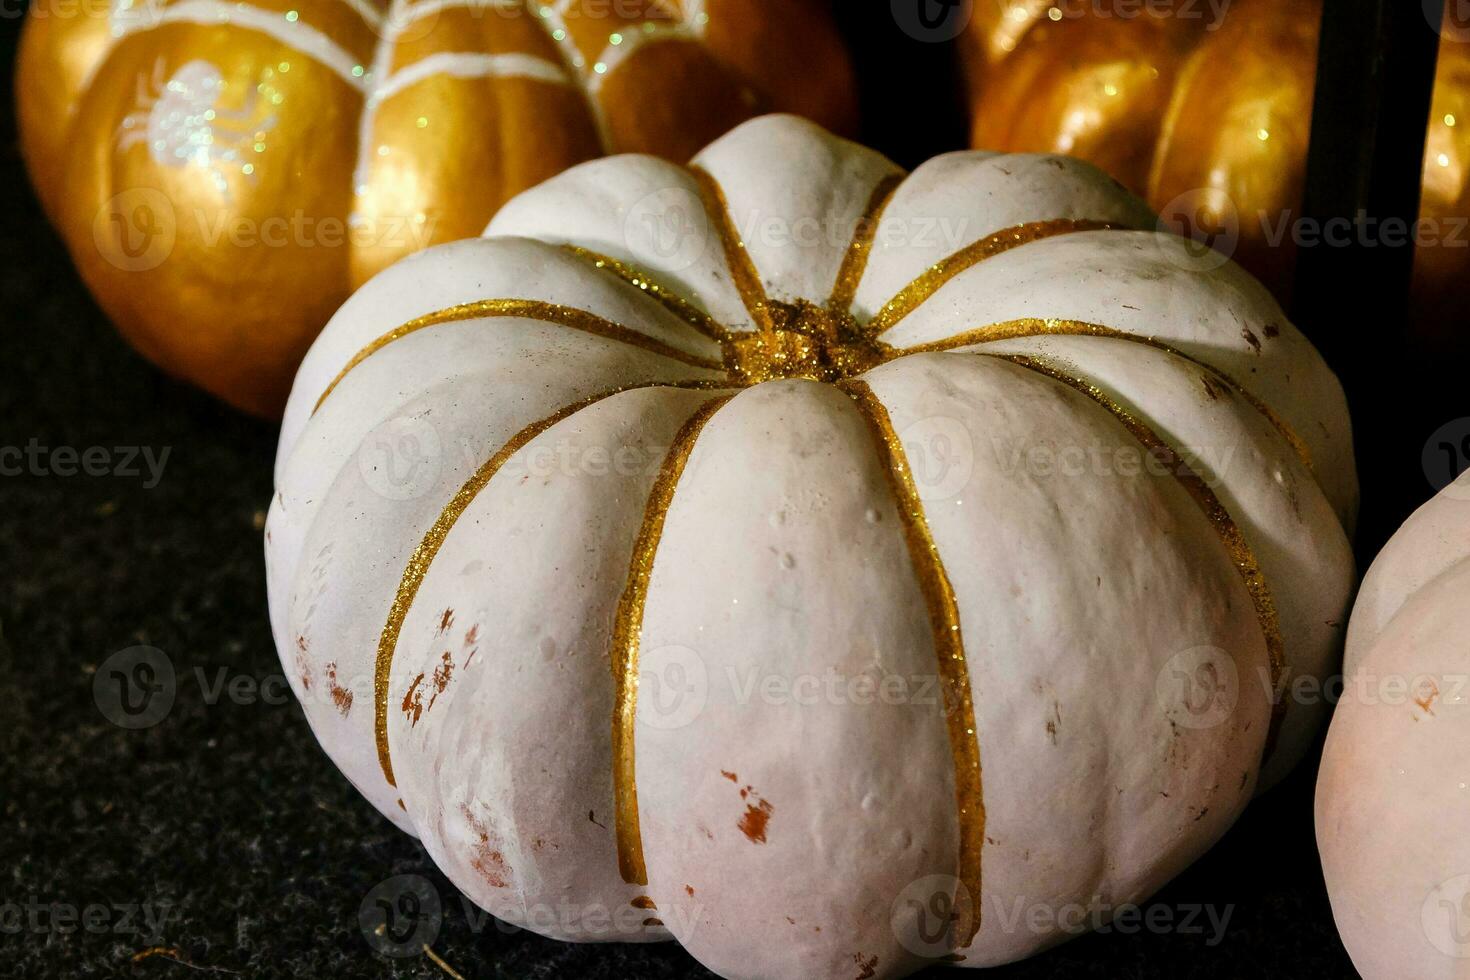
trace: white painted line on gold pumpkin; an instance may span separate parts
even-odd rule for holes
[[[392,15],[384,25],[383,37],[391,43],[396,43],[403,33],[423,19],[454,9],[466,9],[496,12],[498,16],[517,15],[533,16],[521,0],[424,0],[418,3],[408,4]]]
[[[369,0],[342,0],[347,6],[357,13],[368,27],[376,32],[380,30],[384,23],[384,16],[381,10]]]
[[[360,118],[359,146],[353,178],[354,191],[360,193],[366,182],[368,165],[374,151],[372,147],[377,108],[385,101],[415,84],[433,77],[447,76],[462,79],[491,78],[524,78],[549,84],[570,86],[575,83],[562,67],[538,56],[521,53],[487,54],[465,53],[437,53],[412,64],[389,76],[370,93]]]
[[[203,25],[234,25],[264,34],[314,59],[338,75],[351,86],[360,91],[366,91],[370,82],[362,74],[360,61],[317,29],[299,20],[288,20],[284,14],[242,4],[226,3],[215,0],[184,0],[146,17],[141,17],[131,23],[123,22],[121,36],[145,32],[167,23],[191,23]]]
[[[574,81],[561,67],[539,56],[521,53],[484,54],[468,53],[436,53],[412,64],[395,73],[378,86],[369,97],[369,105],[376,106],[416,83],[435,76],[447,76],[462,79],[489,78],[524,78],[568,87]]]
[[[639,50],[653,43],[672,41],[698,42],[701,34],[688,24],[660,24],[649,30],[635,30],[626,35],[621,43],[607,46],[594,63],[588,84],[589,91],[595,96],[599,94],[609,76]]]

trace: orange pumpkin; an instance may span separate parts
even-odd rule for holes
[[[999,150],[1064,152],[1095,162],[1143,197],[1167,220],[1226,235],[1235,257],[1285,299],[1289,298],[1299,236],[1330,232],[1294,223],[1300,215],[1315,79],[1321,0],[1110,0],[992,0],[977,4],[962,44],[971,90],[973,144]],[[1447,42],[1441,45],[1424,171],[1422,216],[1436,220],[1421,237],[1415,272],[1415,303],[1423,312],[1465,309],[1463,281],[1470,272],[1470,237],[1463,220],[1470,212],[1470,44]]]
[[[500,205],[522,190],[579,162],[611,152],[645,152],[681,161],[741,120],[771,109],[802,113],[837,129],[853,129],[856,113],[848,59],[822,0],[248,0],[35,0],[21,45],[17,84],[23,152],[45,208],[59,227],[88,286],[131,343],[162,367],[255,414],[279,414],[296,366],[320,328],[354,288],[397,258],[427,245],[480,234]]]

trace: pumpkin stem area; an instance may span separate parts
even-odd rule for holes
[[[730,371],[748,386],[774,380],[801,378],[830,382],[840,381],[866,371],[890,358],[893,350],[862,329],[850,314],[830,310],[804,300],[789,303],[768,300],[762,305],[770,326],[754,332],[733,334],[726,343],[725,359]]]

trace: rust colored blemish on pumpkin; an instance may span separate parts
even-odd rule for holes
[[[432,679],[434,690],[426,710],[431,710],[438,697],[446,688],[452,677],[455,666],[448,651],[442,654],[441,663],[434,671]]]
[[[745,813],[742,817],[737,826],[746,837],[754,843],[764,844],[767,840],[766,833],[769,820],[774,808],[769,802],[758,798],[755,805],[748,805]]]
[[[442,633],[447,632],[453,623],[453,616],[454,612],[452,608],[446,608],[442,614],[438,632]]]
[[[466,632],[463,643],[466,648],[473,646],[478,640],[478,624],[475,624]]]
[[[640,896],[633,899],[630,904],[635,908],[646,910],[656,910],[657,906],[652,898],[645,896]]]
[[[695,890],[691,886],[686,884],[684,887],[687,895],[691,897],[695,894]]]
[[[354,698],[353,692],[341,686],[338,682],[337,663],[334,661],[327,664],[326,670],[331,698],[341,715],[345,717],[349,714]]]
[[[308,658],[308,644],[304,634],[299,634],[296,640],[296,661],[303,690],[310,690],[312,683],[310,662]]]
[[[1262,346],[1260,341],[1250,329],[1246,328],[1242,328],[1242,336],[1257,354],[1261,352]]]
[[[735,773],[721,769],[721,775],[733,783],[738,782],[738,777]]]
[[[1200,375],[1200,379],[1206,393],[1211,400],[1218,400],[1223,397],[1228,397],[1232,394],[1229,387],[1209,373]]]
[[[1264,325],[1263,330],[1265,336],[1269,339],[1277,338],[1280,334],[1280,330],[1279,325],[1274,322],[1269,322]]]
[[[1426,679],[1425,683],[1428,689],[1423,697],[1414,699],[1414,703],[1423,711],[1430,716],[1435,714],[1431,706],[1440,694],[1440,690],[1432,679]]]
[[[472,849],[471,867],[493,888],[507,888],[513,875],[500,849],[500,842],[487,825],[475,817],[467,804],[460,804],[460,810],[476,839]]]
[[[423,713],[422,691],[418,690],[425,677],[425,673],[419,673],[413,681],[402,702],[401,709],[406,716],[410,719],[411,727],[415,727]]]
[[[642,924],[646,927],[661,927],[665,924],[659,918],[651,917],[644,920]]]
[[[854,955],[854,960],[860,971],[857,975],[856,980],[868,980],[875,975],[878,961],[878,956],[874,955],[865,960],[862,954],[858,953]]]

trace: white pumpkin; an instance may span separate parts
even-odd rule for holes
[[[677,941],[724,977],[902,976],[937,958],[982,967],[1030,955],[1156,889],[1224,833],[1258,786],[1296,761],[1319,720],[1315,711],[1272,705],[1271,683],[1332,670],[1354,572],[1345,531],[1357,501],[1347,414],[1337,380],[1254,279],[1154,229],[1154,217],[1105,175],[1070,158],[964,152],[937,158],[906,177],[885,158],[789,116],[746,123],[682,168],[641,155],[589,162],[524,194],[502,209],[484,238],[427,250],[379,274],[337,313],[302,365],[285,419],[267,539],[272,617],[282,657],[327,754],[377,807],[414,835],[464,893],[497,916],[565,940]]]
[[[1417,980],[1450,980],[1470,975],[1470,837],[1464,817],[1470,796],[1470,660],[1464,647],[1470,620],[1470,473],[1466,473],[1417,511],[1385,546],[1365,577],[1352,614],[1347,640],[1344,689],[1332,721],[1319,776],[1316,804],[1317,833],[1327,886],[1339,932],[1358,970],[1368,980],[1411,977]]]

